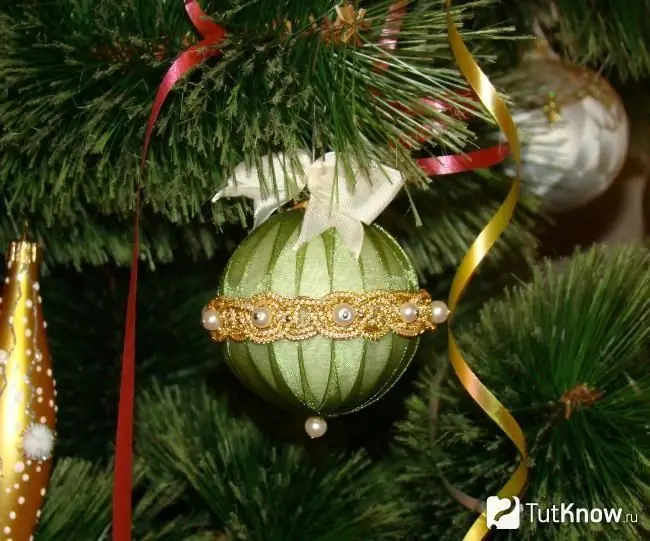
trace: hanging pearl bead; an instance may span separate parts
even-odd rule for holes
[[[210,308],[206,306],[202,311],[202,324],[205,329],[209,331],[217,331],[220,327],[220,322],[219,313],[214,309]]]
[[[253,310],[251,317],[251,320],[253,325],[258,328],[264,328],[268,327],[271,323],[271,314],[268,309],[262,307],[258,307]]]
[[[418,307],[411,303],[405,303],[400,307],[400,311],[402,319],[407,323],[412,323],[416,321],[418,317]]]
[[[314,439],[322,437],[326,433],[328,428],[327,423],[324,418],[318,417],[309,417],[305,423],[305,429],[310,438]]]
[[[334,312],[334,319],[337,324],[344,326],[348,326],[352,324],[354,320],[355,316],[355,311],[353,307],[348,304],[340,304],[335,307]]]
[[[450,312],[447,306],[444,302],[440,301],[433,301],[431,304],[431,321],[435,324],[440,324],[444,323],[447,319]]]

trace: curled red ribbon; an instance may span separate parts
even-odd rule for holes
[[[134,220],[134,240],[126,315],[116,439],[113,498],[112,541],[131,541],[132,517],[133,443],[135,379],[135,346],[139,244],[139,229],[141,188],[139,184],[136,191],[136,204]],[[146,129],[143,150],[141,157],[141,177],[146,165],[146,158],[154,127],[164,103],[175,84],[195,67],[212,57],[220,56],[222,52],[219,47],[226,37],[226,30],[206,16],[196,0],[184,0],[187,15],[202,39],[181,53],[174,61],[164,77],[155,97]],[[442,175],[489,167],[503,160],[508,154],[508,146],[502,145],[465,154],[425,158],[417,160],[418,165],[430,176]],[[397,47],[397,39],[409,1],[401,0],[390,7],[385,29],[381,33],[380,45],[391,51]],[[449,111],[452,105],[425,97],[422,104],[443,111]],[[433,126],[424,134],[417,135],[425,142],[433,132]],[[379,70],[388,68],[388,64],[381,62],[376,66]],[[457,119],[465,115],[459,111],[452,111]]]
[[[134,400],[135,390],[135,345],[138,271],[139,253],[140,188],[139,184],[136,191],[134,238],[126,316],[118,413],[114,470],[113,504],[112,517],[112,541],[131,541],[132,517],[133,449]],[[218,45],[224,40],[226,33],[225,29],[207,17],[195,0],[185,0],[185,9],[192,23],[203,39],[179,55],[167,72],[159,88],[153,104],[146,130],[145,139],[141,160],[141,176],[145,169],[146,157],[154,126],[164,103],[173,86],[192,69],[207,59],[221,54]]]

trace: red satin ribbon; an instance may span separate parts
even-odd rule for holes
[[[112,527],[112,541],[131,541],[132,519],[133,444],[135,370],[135,347],[137,291],[139,252],[140,185],[136,193],[134,240],[126,316],[116,440],[114,475]],[[163,105],[171,89],[185,74],[208,58],[220,55],[221,51],[217,47],[224,40],[226,33],[224,28],[207,18],[195,0],[185,0],[185,9],[192,23],[203,39],[179,55],[166,74],[158,90],[147,125],[144,146],[141,158],[141,174],[145,170],[146,157],[154,126]]]
[[[434,176],[445,175],[492,167],[506,159],[510,153],[509,147],[504,144],[462,154],[454,155],[436,156],[418,159],[415,161],[428,176]]]
[[[113,541],[131,541],[132,515],[133,441],[135,379],[135,345],[138,271],[139,255],[139,227],[141,190],[139,184],[136,193],[136,205],[134,221],[134,239],[126,316],[116,440],[113,499],[112,536]],[[202,40],[179,55],[167,72],[157,92],[146,128],[144,144],[141,160],[141,173],[145,169],[147,153],[155,124],[166,99],[174,85],[191,70],[209,58],[221,55],[220,45],[226,37],[225,29],[207,17],[195,0],[184,0],[187,14]],[[489,167],[503,160],[508,154],[508,146],[499,146],[462,155],[453,155],[420,159],[416,161],[428,175],[442,175]],[[408,2],[399,1],[390,8],[386,26],[379,43],[391,51],[395,49]],[[451,108],[449,104],[426,98],[422,103],[446,112]],[[388,69],[388,64],[378,63],[378,69]],[[454,110],[454,116],[461,118],[465,113]]]

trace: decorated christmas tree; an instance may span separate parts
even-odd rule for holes
[[[7,247],[0,307],[0,538],[15,541],[347,541],[479,539],[645,539],[650,531],[650,253],[645,246],[574,243],[570,257],[558,261],[549,231],[612,192],[636,139],[630,135],[643,120],[650,61],[648,2],[383,0],[348,2],[304,0],[95,0],[12,0],[0,6],[0,244]]]

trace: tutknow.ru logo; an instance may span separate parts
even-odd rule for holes
[[[487,499],[486,506],[487,527],[499,530],[514,530],[520,527],[522,519],[532,522],[552,524],[571,523],[616,523],[627,522],[636,523],[638,519],[637,513],[628,513],[624,514],[621,508],[594,508],[590,509],[578,507],[573,503],[563,503],[546,508],[542,508],[536,503],[527,503],[523,505],[518,497],[503,498],[492,496]]]

